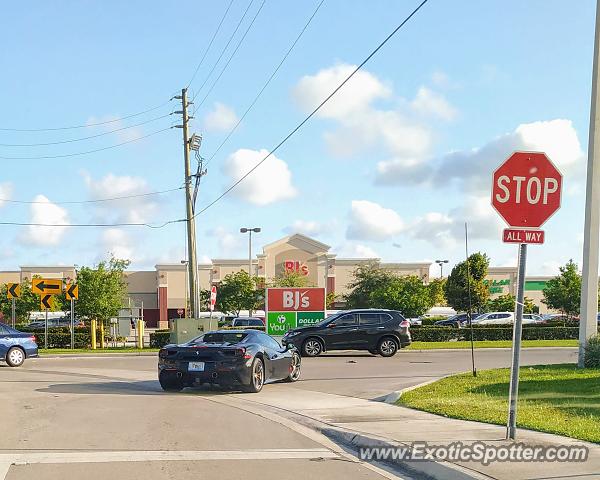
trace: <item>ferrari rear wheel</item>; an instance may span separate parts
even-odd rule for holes
[[[293,353],[291,362],[290,367],[290,371],[289,376],[284,380],[287,382],[294,382],[298,380],[300,376],[301,370],[301,359],[299,353]]]
[[[251,370],[251,375],[250,382],[245,391],[252,393],[257,393],[261,391],[264,385],[265,379],[265,371],[263,361],[259,358],[255,358],[252,363]]]
[[[166,374],[164,371],[159,374],[159,382],[163,390],[169,392],[178,392],[182,390],[184,386],[182,379],[177,377],[170,374]]]

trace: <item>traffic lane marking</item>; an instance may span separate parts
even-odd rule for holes
[[[325,448],[315,449],[265,449],[231,450],[177,451],[112,451],[90,452],[41,452],[0,454],[0,480],[4,480],[11,466],[19,466],[35,464],[58,464],[91,463],[136,462],[164,461],[251,460],[313,459],[327,459],[340,457],[337,453]]]

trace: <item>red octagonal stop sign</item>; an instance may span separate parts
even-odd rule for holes
[[[515,152],[493,173],[492,205],[511,227],[520,227],[539,228],[561,205],[562,175],[546,155],[541,152]]]

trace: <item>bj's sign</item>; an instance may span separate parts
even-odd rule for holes
[[[309,275],[309,269],[307,265],[300,262],[291,260],[286,260],[284,263],[284,269],[286,273],[293,272],[301,274],[305,276]]]
[[[268,288],[266,292],[266,302],[265,306],[267,325],[267,333],[271,335],[282,335],[289,330],[300,326],[304,326],[316,323],[325,318],[325,289],[321,288]]]

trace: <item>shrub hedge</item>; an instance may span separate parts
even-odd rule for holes
[[[413,341],[422,341],[435,342],[467,340],[471,338],[469,328],[458,329],[450,327],[420,326],[422,327],[412,327],[410,330]],[[558,340],[577,339],[579,334],[577,327],[567,327],[523,326],[522,340]],[[512,326],[474,326],[473,331],[474,341],[512,340],[513,331]]]
[[[154,332],[149,334],[150,340],[150,348],[161,348],[166,345],[170,343],[170,332],[167,328],[167,330],[158,330]]]
[[[597,335],[589,339],[585,349],[585,368],[600,368],[600,336]]]

